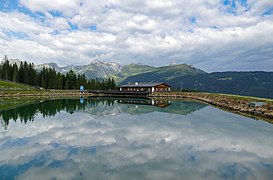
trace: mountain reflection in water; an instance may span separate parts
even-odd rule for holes
[[[135,99],[129,98],[118,98],[120,99],[112,98],[89,98],[85,99],[81,98],[82,99],[61,99],[53,100],[37,101],[33,101],[33,103],[23,106],[13,108],[8,110],[0,111],[0,117],[2,125],[7,128],[10,120],[16,121],[20,121],[26,123],[29,121],[34,121],[36,113],[39,113],[43,115],[43,117],[49,117],[54,116],[61,111],[65,111],[71,114],[77,111],[80,111],[90,113],[91,116],[96,117],[115,115],[122,113],[137,114],[150,113],[155,111],[162,112],[177,114],[186,115],[195,111],[203,108],[207,106],[207,105],[201,103],[188,101],[171,101],[162,99],[158,100],[151,99],[145,98],[146,99],[136,98]]]

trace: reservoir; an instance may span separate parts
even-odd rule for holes
[[[23,102],[19,100],[12,101],[7,110],[0,111],[0,179],[104,179],[108,180],[151,179],[256,179],[273,179],[273,125],[267,122],[243,116],[222,110],[212,106],[196,101],[188,100],[137,99],[91,98],[76,99],[38,100]],[[9,106],[7,102],[0,101],[1,105]]]

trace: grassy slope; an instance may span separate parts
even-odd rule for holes
[[[115,79],[117,83],[119,83],[127,77],[130,76],[139,74],[153,71],[157,69],[156,67],[146,65],[138,64],[132,64],[134,63],[127,65],[122,67],[121,72],[114,76]]]
[[[202,96],[202,94],[214,97],[216,96],[223,97],[229,97],[233,99],[240,100],[245,100],[250,102],[254,101],[252,102],[265,102],[273,104],[271,103],[273,103],[273,99],[263,98],[248,96],[238,95],[230,94],[214,93],[208,93],[196,92],[192,92],[196,94],[201,94]]]
[[[18,90],[23,89],[35,89],[35,87],[24,84],[12,82],[10,81],[0,80],[0,89],[4,89],[2,90],[9,89],[14,89]]]
[[[135,82],[167,82],[174,78],[186,75],[192,75],[205,74],[207,73],[199,69],[197,69],[189,65],[185,64],[179,64],[181,65],[166,66],[157,68],[154,70],[150,72],[145,72],[140,74],[134,75],[128,77],[123,81],[119,84],[125,84]]]
[[[79,90],[53,90],[37,89],[36,87],[27,85],[25,84],[18,83],[2,80],[0,80],[0,110],[3,109],[9,108],[10,106],[14,106],[12,101],[17,98],[19,98],[24,101],[23,102],[17,101],[16,106],[18,102],[20,106],[21,103],[25,104],[25,100],[26,101],[43,98],[57,98],[74,97],[79,95]]]
[[[1,95],[11,94],[9,95],[11,95],[19,93],[26,94],[34,93],[33,94],[38,92],[35,87],[20,83],[17,83],[0,79],[0,85]],[[18,100],[7,98],[1,97],[0,104],[0,111],[10,109],[21,106],[27,105],[31,103],[33,103],[34,102],[29,100],[31,99],[22,99]]]

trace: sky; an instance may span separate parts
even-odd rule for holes
[[[245,71],[252,70],[273,71],[273,0],[147,0],[29,0],[0,0],[0,58],[7,54],[10,59],[26,60],[37,64],[51,62],[55,62],[62,66],[71,64],[78,65],[85,65],[96,59],[103,61],[109,61],[122,64],[139,63],[157,66],[186,63],[209,72],[216,71]]]

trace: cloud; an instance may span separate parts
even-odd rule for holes
[[[48,33],[50,32],[50,28],[42,24],[42,23],[32,19],[32,18],[25,14],[17,12],[10,12],[6,13],[0,12],[0,19],[1,23],[0,26],[0,30],[5,32],[6,31],[23,32],[29,35],[34,34],[44,33]]]
[[[60,12],[65,16],[73,16],[76,12],[77,10],[80,6],[80,2],[77,0],[57,0],[59,1],[51,0],[42,0],[38,1],[26,0],[20,0],[21,5],[22,5],[28,8],[32,11],[35,12],[35,11],[39,11],[44,13],[52,11],[56,11]]]
[[[24,59],[38,63],[43,62],[54,61],[61,65],[74,64],[79,65],[86,64],[95,59],[107,61],[113,61],[124,64],[135,62],[158,66],[166,65],[172,62],[191,64],[207,71],[250,70],[265,70],[272,71],[272,46],[273,40],[270,35],[273,26],[272,15],[273,2],[252,0],[246,1],[223,1],[211,0],[203,1],[199,0],[187,1],[168,0],[164,1],[127,1],[123,0],[91,1],[86,0],[80,1],[57,1],[59,2],[21,0],[20,5],[30,11],[19,9],[1,12],[1,22],[0,29],[1,34],[0,44],[0,56],[8,55],[12,58]],[[18,40],[27,47],[32,47],[33,52],[21,47],[17,48]]]

